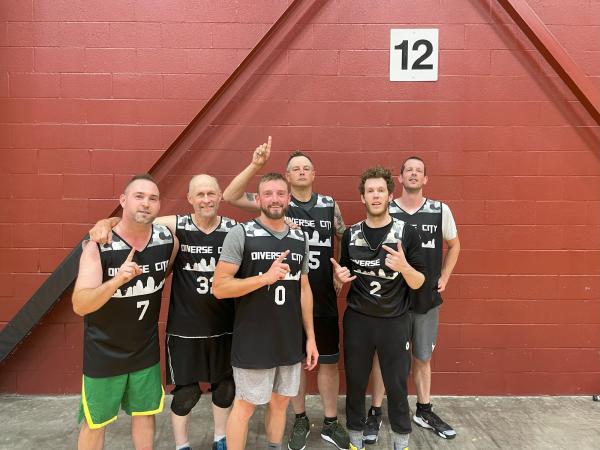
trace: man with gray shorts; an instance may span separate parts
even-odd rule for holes
[[[390,215],[414,226],[420,234],[427,265],[426,281],[424,286],[411,293],[412,339],[412,371],[417,393],[417,405],[413,420],[417,425],[431,430],[443,439],[453,439],[456,435],[455,430],[432,411],[430,400],[431,376],[431,357],[436,344],[438,330],[440,307],[443,293],[459,256],[460,246],[456,225],[450,209],[446,204],[423,196],[423,189],[428,180],[424,161],[420,157],[411,156],[403,162],[399,179],[403,187],[402,194],[391,203],[389,209]],[[371,379],[373,388],[372,406],[368,415],[364,431],[364,443],[376,443],[381,420],[381,406],[385,392],[377,357],[375,357]],[[444,241],[448,249],[444,258],[442,249]]]
[[[258,218],[238,225],[229,232],[223,243],[223,249],[214,275],[213,293],[216,298],[236,298],[236,306],[231,359],[236,387],[236,398],[228,421],[226,435],[229,450],[241,450],[245,447],[249,421],[256,405],[268,403],[265,425],[269,449],[280,449],[285,427],[286,411],[290,398],[297,395],[300,380],[301,362],[304,358],[302,330],[306,335],[306,364],[309,371],[316,366],[318,358],[312,319],[312,294],[308,279],[308,237],[299,229],[290,229],[284,220],[285,212],[290,200],[288,184],[281,174],[270,173],[263,176],[259,182],[256,200],[261,212]]]

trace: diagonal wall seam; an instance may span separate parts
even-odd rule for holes
[[[600,92],[587,77],[583,71],[574,61],[531,7],[525,0],[497,0],[524,33],[586,109],[598,125],[600,125]]]
[[[256,72],[268,59],[306,15],[310,11],[321,6],[324,2],[316,0],[293,0],[283,13],[241,63],[227,79],[190,123],[148,171],[159,181],[165,178],[193,143],[202,136],[216,117],[226,108]],[[0,362],[4,361],[30,333],[33,329],[60,299],[73,283],[77,274],[83,239],[82,239],[16,314],[0,333]],[[111,215],[116,215],[121,211],[118,206]]]

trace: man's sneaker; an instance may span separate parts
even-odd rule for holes
[[[365,450],[364,444],[361,448],[359,448],[355,446],[351,443],[349,445],[349,450]]]
[[[288,443],[288,450],[301,450],[305,449],[306,445],[306,440],[310,432],[310,423],[308,418],[309,417],[305,416],[300,418],[296,418],[293,427]]]
[[[348,450],[350,442],[348,433],[344,427],[337,421],[330,424],[324,424],[321,433],[321,437],[325,440],[332,443],[339,449]]]
[[[365,444],[376,444],[378,440],[378,435],[379,431],[382,421],[382,414],[375,414],[374,410],[370,407],[366,420],[363,432],[363,440]]]
[[[212,450],[227,450],[226,438],[225,437],[217,441],[213,442]]]
[[[415,415],[413,417],[413,421],[418,425],[424,428],[431,429],[441,437],[445,439],[454,439],[456,436],[456,432],[436,414],[431,409],[425,410],[417,408]]]

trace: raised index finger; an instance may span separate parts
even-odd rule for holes
[[[276,260],[276,262],[281,263],[287,257],[290,252],[290,250],[286,250],[285,252],[281,253],[279,257]]]
[[[134,254],[135,254],[136,250],[135,248],[132,248],[125,261],[126,262],[132,262]]]
[[[272,137],[270,136],[268,136],[267,144],[266,145],[266,149],[267,153],[269,152],[271,147],[272,141]]]

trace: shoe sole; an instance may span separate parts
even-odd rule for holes
[[[306,443],[304,446],[299,449],[296,450],[304,450],[306,447]],[[310,432],[310,429],[306,434],[305,439],[309,436]],[[287,446],[288,450],[295,450],[293,449],[289,446],[289,442]]]
[[[442,432],[439,431],[435,429],[421,418],[415,415],[414,417],[413,415],[413,420],[415,423],[423,428],[432,430],[435,433],[439,436],[444,439],[450,440],[455,438],[457,434],[451,435],[446,435]]]
[[[330,437],[321,433],[321,438],[335,445],[338,449],[343,450],[348,450],[349,447],[341,447]]]

